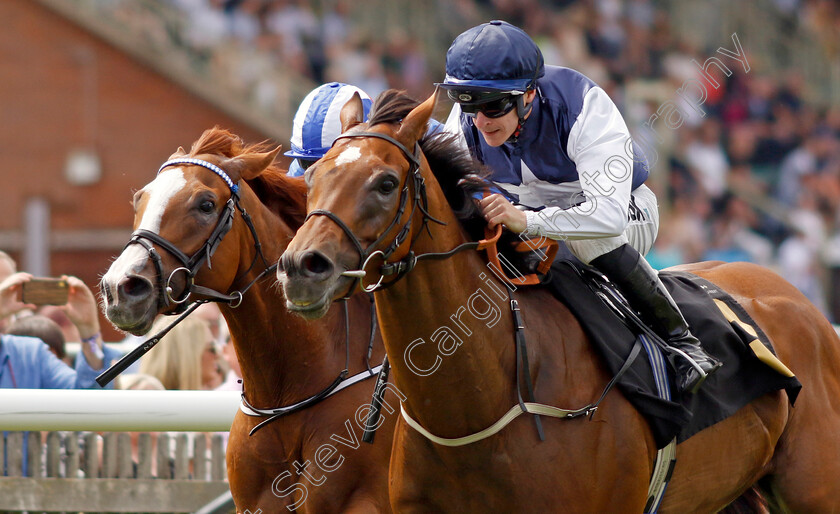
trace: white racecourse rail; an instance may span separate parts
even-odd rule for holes
[[[0,430],[9,431],[111,431],[156,432],[177,431],[200,432],[229,431],[240,402],[240,393],[235,391],[182,391],[102,390],[26,389],[5,389],[0,392]]]
[[[49,431],[53,430],[74,431],[115,431],[158,432],[175,431],[198,432],[229,431],[240,402],[240,393],[235,391],[161,391],[6,389],[0,391],[0,431]],[[835,329],[840,336],[840,326],[835,325]]]

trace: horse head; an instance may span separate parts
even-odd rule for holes
[[[327,154],[307,171],[305,179],[309,187],[307,219],[280,260],[277,279],[283,284],[289,309],[307,318],[319,318],[325,314],[333,301],[351,295],[359,283],[370,287],[369,280],[363,277],[366,265],[404,257],[422,222],[418,217],[417,202],[419,167],[426,163],[416,143],[424,134],[435,103],[435,96],[410,110],[416,103],[410,101],[392,102],[388,112],[372,111],[370,123],[364,125],[361,99],[356,96],[341,110],[342,134]]]
[[[136,335],[147,332],[158,313],[171,314],[183,311],[187,303],[202,296],[193,294],[192,288],[197,281],[207,290],[227,291],[238,274],[242,272],[241,240],[252,237],[249,228],[236,211],[244,213],[241,204],[251,200],[253,193],[244,182],[253,180],[271,166],[280,148],[270,150],[260,147],[246,147],[239,138],[226,131],[215,128],[206,131],[187,154],[181,147],[163,164],[154,180],[135,193],[133,203],[135,213],[132,238],[102,278],[101,287],[106,317],[119,328]]]

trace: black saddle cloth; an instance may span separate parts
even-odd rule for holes
[[[740,319],[754,327],[762,344],[773,352],[769,340],[747,313],[730,295],[712,283],[695,275],[683,272],[661,272],[660,277],[680,307],[694,335],[700,339],[705,350],[722,361],[724,365],[704,383],[695,395],[680,395],[674,387],[673,370],[668,367],[673,402],[657,397],[650,360],[644,355],[639,355],[617,384],[620,389],[631,402],[648,420],[659,449],[676,437],[680,443],[698,432],[726,418],[756,398],[771,391],[785,389],[792,405],[802,385],[796,378],[782,375],[758,359],[748,344],[755,339],[728,322],[714,302],[715,298],[725,302]],[[615,374],[627,358],[637,337],[636,331],[625,325],[621,318],[596,295],[586,281],[597,280],[598,273],[582,273],[580,266],[566,261],[555,261],[546,285],[576,316],[597,352],[602,356],[611,374]]]

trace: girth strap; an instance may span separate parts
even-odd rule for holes
[[[570,410],[531,402],[523,402],[514,406],[497,421],[487,428],[474,434],[457,438],[443,438],[435,435],[424,428],[415,420],[409,416],[401,404],[401,410],[402,416],[409,425],[428,439],[438,444],[451,447],[460,446],[476,442],[496,434],[521,414],[526,413],[537,415],[542,415],[564,419],[572,419],[584,416],[592,416],[600,404],[618,380],[629,368],[639,354],[642,347],[641,341],[637,338],[631,351],[622,367],[619,371],[607,385],[598,400],[579,409]]]

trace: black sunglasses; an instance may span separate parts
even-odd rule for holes
[[[450,99],[459,104],[463,113],[471,117],[475,117],[479,111],[489,118],[498,118],[503,116],[510,112],[515,107],[517,102],[516,95],[508,94],[498,95],[500,93],[482,94],[458,92],[450,90],[448,93]]]

